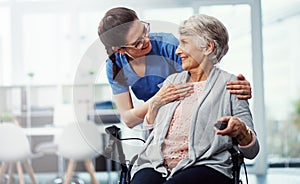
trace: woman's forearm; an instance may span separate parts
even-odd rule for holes
[[[164,103],[162,99],[163,98],[158,97],[154,97],[147,103],[149,103],[148,108],[148,110],[146,116],[147,124],[149,125],[153,125],[158,111],[161,106],[165,104]]]

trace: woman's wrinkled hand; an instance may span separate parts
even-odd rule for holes
[[[228,122],[227,127],[223,130],[218,130],[215,132],[219,135],[221,135],[225,136],[225,135],[229,136],[233,138],[236,138],[240,146],[241,145],[248,145],[252,140],[252,136],[250,131],[246,124],[241,121],[238,117],[232,116],[226,116],[221,118],[217,121]]]
[[[171,84],[161,88],[148,102],[148,109],[147,113],[145,117],[146,120],[148,125],[153,125],[156,115],[160,107],[168,103],[172,102],[176,100],[182,100],[186,97],[190,96],[194,91],[194,87],[193,84],[185,83],[180,83],[176,84]]]
[[[161,106],[170,102],[177,100],[182,100],[186,97],[190,96],[194,91],[194,89],[193,84],[187,83],[180,83],[176,84],[172,84],[162,87],[154,96],[155,101],[156,104]]]

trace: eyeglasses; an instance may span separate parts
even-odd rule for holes
[[[143,25],[144,23],[144,26],[143,35],[140,37],[132,44],[126,45],[128,44],[120,46],[120,48],[125,48],[140,49],[144,46],[145,40],[145,38],[149,38],[150,28],[150,23],[142,21],[140,21]]]

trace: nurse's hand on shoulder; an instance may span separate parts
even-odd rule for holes
[[[250,82],[248,82],[242,74],[239,74],[237,77],[238,80],[236,81],[232,81],[228,82],[226,88],[229,89],[231,94],[237,94],[237,98],[241,100],[246,100],[251,98],[252,96],[252,91],[251,87]]]

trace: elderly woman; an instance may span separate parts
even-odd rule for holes
[[[192,83],[194,87],[194,92],[189,96],[184,98],[167,104],[161,99],[157,98],[150,103],[145,119],[145,121],[148,127],[153,126],[153,130],[141,151],[132,169],[132,184],[158,184],[163,183],[167,184],[182,183],[189,184],[198,183],[213,184],[220,183],[224,184],[228,183],[232,183],[232,163],[228,150],[232,145],[232,138],[236,139],[238,143],[238,148],[244,155],[247,159],[252,159],[259,153],[259,144],[255,132],[251,114],[247,100],[238,100],[236,95],[230,93],[226,88],[226,83],[230,81],[237,80],[235,76],[224,71],[215,66],[228,51],[228,32],[224,26],[220,21],[213,17],[205,15],[194,15],[184,22],[179,28],[180,38],[180,44],[176,51],[182,61],[182,67],[185,71],[170,76],[163,82],[162,87],[170,84],[187,83]],[[227,128],[223,130],[216,130],[214,124],[219,121],[227,122]]]

